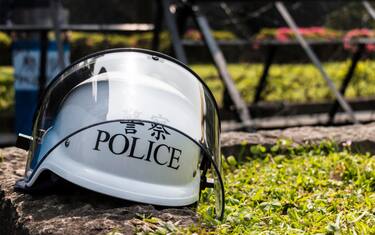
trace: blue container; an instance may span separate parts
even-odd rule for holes
[[[16,90],[15,93],[15,116],[16,114],[15,123],[15,129],[16,133],[21,133],[29,135],[31,135],[32,129],[33,118],[36,108],[38,101],[38,90]]]
[[[40,60],[40,42],[35,40],[20,40],[13,43],[12,48],[12,58],[14,70],[15,82],[14,80],[15,96],[15,129],[16,133],[21,133],[31,135],[34,114],[36,110],[39,98],[39,82]],[[55,42],[49,42],[48,47],[46,71],[46,86],[59,71],[57,64],[57,47]],[[65,65],[69,64],[70,53],[68,44],[64,44],[64,55]]]

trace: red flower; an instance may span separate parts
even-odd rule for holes
[[[312,27],[308,28],[299,28],[298,30],[300,34],[304,37],[308,39],[333,39],[337,37],[339,33],[333,32],[335,31],[324,29],[326,28],[318,27]],[[284,42],[295,38],[294,32],[290,29],[288,28],[278,28],[275,35],[275,39],[279,41]]]
[[[190,30],[187,30],[184,36],[185,36],[185,38],[196,41],[200,41],[202,38],[201,34],[198,30],[192,29],[188,29]]]
[[[352,44],[353,40],[361,38],[373,38],[375,35],[374,31],[364,28],[362,29],[355,29],[348,32],[346,34],[344,37],[343,42],[344,40],[344,48],[350,50],[354,50],[356,49],[355,45]],[[375,45],[373,44],[366,44],[366,50],[372,52],[370,51],[375,51]]]

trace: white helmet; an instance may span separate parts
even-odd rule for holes
[[[216,212],[219,218],[223,216],[224,208],[224,191],[222,179],[220,175],[221,162],[219,137],[220,127],[217,105],[210,91],[198,76],[184,64],[168,56],[152,51],[140,49],[114,49],[93,54],[74,63],[59,74],[47,88],[34,119],[32,137],[20,135],[19,146],[29,150],[28,160],[24,179],[17,182],[16,189],[30,192],[37,190],[42,181],[54,177],[39,177],[44,175],[58,176],[79,186],[111,196],[139,202],[165,206],[184,206],[196,203],[199,199],[200,191],[207,187],[214,187],[216,196]],[[206,172],[211,169],[214,183],[206,178]]]

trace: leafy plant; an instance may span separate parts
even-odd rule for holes
[[[276,40],[281,42],[285,42],[296,39],[294,32],[290,28],[284,27],[279,28],[265,28],[260,31],[255,37],[255,41],[272,40]],[[332,29],[321,27],[310,27],[306,28],[300,28],[298,29],[301,35],[305,38],[311,40],[325,40],[340,39],[343,33],[340,31]]]
[[[353,39],[366,38],[374,38],[375,36],[375,31],[367,29],[355,29],[348,31],[345,35],[343,41],[344,39],[344,48],[354,51],[356,48],[356,46],[352,44]],[[375,51],[375,45],[373,44],[366,44],[365,47],[367,51],[371,52]]]
[[[13,79],[13,69],[10,67],[0,67],[0,110],[9,109],[14,105],[14,98]]]

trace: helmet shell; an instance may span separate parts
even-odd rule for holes
[[[152,51],[137,49],[119,49],[106,51],[91,55],[73,64],[58,75],[46,90],[33,126],[33,141],[30,148],[25,180],[26,187],[32,187],[42,172],[48,170],[73,183],[98,192],[117,197],[140,202],[169,206],[182,206],[192,204],[198,200],[201,180],[200,167],[204,154],[214,159],[220,169],[220,147],[219,143],[220,125],[216,103],[210,91],[194,72],[181,63],[167,56]]]

